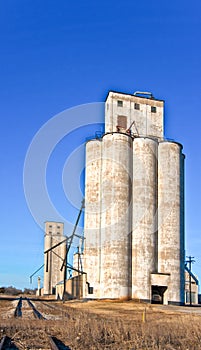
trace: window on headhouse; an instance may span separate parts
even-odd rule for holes
[[[123,101],[119,100],[118,99],[117,104],[118,107],[122,107],[123,105]]]
[[[134,109],[139,110],[140,110],[140,104],[136,103],[134,105]]]
[[[118,122],[118,127],[122,128],[127,129],[127,117],[125,116],[119,115],[118,117],[117,124]]]
[[[156,107],[155,106],[151,106],[151,113],[156,113]]]
[[[52,225],[49,225],[49,228],[52,228]]]
[[[58,229],[60,229],[60,226],[57,226]]]
[[[49,230],[49,234],[52,234],[51,230],[50,232]]]

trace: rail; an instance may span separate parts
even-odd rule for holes
[[[51,350],[69,350],[71,349],[67,346],[65,346],[63,342],[56,338],[56,337],[45,334],[47,335],[50,347]],[[18,348],[13,341],[12,338],[9,337],[5,335],[1,340],[0,343],[0,350],[6,350],[13,349],[11,350],[18,349]]]
[[[0,350],[3,350],[8,340],[8,338],[9,337],[5,336],[1,339],[0,346]]]
[[[22,310],[21,312],[22,304],[22,297],[20,297],[14,313],[14,315],[17,319],[17,317],[22,317]]]
[[[32,308],[34,315],[36,318],[45,320],[45,318],[35,307],[31,301],[27,298],[24,299],[28,302],[28,303],[31,308]]]
[[[42,322],[38,320],[45,320],[45,324],[41,323],[41,331],[43,328],[43,335],[41,334],[40,340],[36,337],[34,346],[37,346],[37,348],[43,348],[45,343],[46,348],[53,350],[72,350],[67,346],[66,346],[64,342],[56,337],[56,334],[52,334],[46,331],[46,327],[45,325],[49,318],[45,318],[37,309],[38,304],[34,305],[31,300],[27,297],[21,297],[16,299],[17,303],[14,313],[15,318],[22,318],[22,325],[24,325],[23,321],[28,319],[33,320],[35,316],[38,322]],[[12,349],[19,350],[19,340],[18,335],[15,339],[17,333],[15,332],[13,336],[11,334],[12,332],[8,334],[6,330],[7,325],[2,326],[3,334],[2,332],[2,337],[0,340],[0,350],[7,350]],[[40,301],[40,305],[41,304],[51,309],[56,311],[57,318],[58,316],[58,312],[62,312],[62,317],[69,318],[70,316],[66,311],[66,310],[56,305],[50,305],[46,302]],[[24,335],[22,341],[20,338],[20,344],[26,348],[26,342],[29,337],[28,333],[26,338]],[[20,329],[21,325],[21,320],[20,323],[17,319],[16,323],[16,327]],[[40,312],[42,310],[39,308]],[[23,304],[26,303],[26,306]]]

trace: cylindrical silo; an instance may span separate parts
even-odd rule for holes
[[[184,303],[184,224],[183,220],[184,200],[183,195],[184,191],[183,186],[184,173],[183,168],[184,158],[181,152],[182,150],[182,146],[175,142],[166,142],[168,141],[159,143],[158,154],[158,269],[159,273],[170,273],[170,279],[167,291],[167,298],[170,303]]]
[[[85,222],[84,226],[85,242],[85,251],[83,265],[84,263],[84,269],[87,273],[87,283],[86,287],[85,296],[98,298],[100,289],[99,287],[100,279],[100,255],[101,251],[100,232],[100,203],[101,189],[100,185],[101,177],[101,155],[102,141],[98,139],[94,139],[86,143],[86,157],[85,180]]]
[[[131,296],[131,223],[132,201],[132,140],[129,135],[121,133],[109,133],[103,136],[102,145],[102,161],[101,188],[102,192],[101,211],[101,282],[100,288],[101,292],[100,298],[126,298]]]
[[[52,270],[51,272],[52,264],[52,253],[51,251],[45,254],[44,255],[44,290],[43,294],[52,294],[52,283],[51,278]],[[45,251],[52,247],[52,235],[47,233],[45,234],[44,245],[44,251]]]
[[[52,287],[55,288],[56,284],[62,281],[64,281],[66,268],[64,266],[62,270],[61,269],[63,259],[65,259],[66,255],[66,242],[63,242],[52,250],[50,253],[51,253],[51,275]],[[64,235],[58,232],[59,233],[56,233],[52,234],[52,246],[54,246],[61,242],[65,239]]]
[[[151,299],[151,273],[157,272],[157,157],[158,143],[156,140],[149,138],[135,138],[133,144],[133,203],[132,226],[132,297],[138,299],[147,300],[147,301]]]
[[[181,279],[180,284],[181,292],[180,292],[182,304],[184,302],[185,298],[185,156],[182,152],[181,154],[180,161],[180,189],[180,240],[181,238],[180,245],[180,257],[181,275]]]

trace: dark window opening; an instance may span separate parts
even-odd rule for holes
[[[156,113],[156,107],[155,106],[151,106],[151,113]]]
[[[134,109],[139,110],[140,110],[140,104],[136,103],[134,105]]]
[[[117,104],[118,107],[122,107],[123,105],[123,101],[119,100],[118,99]]]
[[[89,286],[88,289],[88,294],[93,294],[93,287]]]
[[[91,287],[89,282],[86,282],[86,283],[88,287],[88,294],[93,294],[93,287]]]

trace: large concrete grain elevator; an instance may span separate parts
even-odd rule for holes
[[[184,304],[184,157],[181,143],[164,139],[164,101],[155,99],[152,94],[138,92],[132,95],[110,91],[105,102],[105,133],[101,138],[89,140],[86,145],[85,219],[85,235],[84,270],[87,274],[85,297],[92,298],[130,298],[152,302],[179,304]]]

